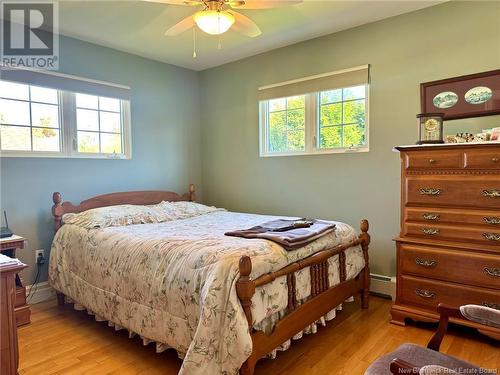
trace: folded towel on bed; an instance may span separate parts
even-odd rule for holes
[[[335,224],[317,220],[305,220],[307,219],[291,220],[279,219],[264,223],[260,225],[244,230],[238,230],[224,233],[225,235],[252,239],[256,238],[269,240],[279,244],[286,250],[290,251],[304,246],[325,235],[332,232],[335,228]]]

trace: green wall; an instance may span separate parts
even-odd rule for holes
[[[205,202],[233,210],[335,219],[347,222],[357,227],[360,219],[367,218],[371,221],[372,245],[371,249],[372,273],[395,275],[395,249],[392,239],[399,231],[400,194],[399,155],[391,150],[395,145],[415,143],[417,134],[415,114],[419,113],[419,83],[427,81],[500,68],[500,2],[450,2],[448,3],[300,43],[204,71],[200,74],[202,145],[202,171]],[[370,112],[370,153],[259,158],[257,90],[259,86],[360,65],[371,63]],[[475,131],[483,127],[500,126],[500,117],[488,117],[480,120],[455,122],[446,126],[446,133],[451,134],[457,131]]]
[[[41,158],[1,158],[1,208],[7,210],[11,229],[29,240],[27,248],[19,252],[19,258],[31,266],[22,273],[28,284],[32,283],[36,271],[34,265],[35,249],[43,248],[47,257],[53,235],[53,223],[51,212],[53,191],[60,191],[64,199],[77,203],[86,198],[96,195],[116,191],[158,189],[186,192],[190,182],[197,184],[200,190],[201,175],[198,73],[74,39],[62,37],[60,41],[60,68],[61,72],[89,78],[129,85],[131,89],[132,160],[124,160]],[[46,280],[46,265],[40,279]]]

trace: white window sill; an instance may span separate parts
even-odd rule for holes
[[[5,157],[10,158],[50,158],[73,159],[91,159],[130,160],[132,155],[125,155],[121,154],[117,155],[91,154],[71,154],[69,155],[64,153],[50,152],[29,152],[7,151],[0,151],[0,157],[3,158]]]
[[[367,145],[366,147],[352,148],[342,148],[320,149],[316,149],[311,152],[283,152],[271,153],[269,152],[260,154],[260,157],[271,157],[294,156],[309,156],[313,155],[334,154],[357,153],[369,152],[369,148]]]

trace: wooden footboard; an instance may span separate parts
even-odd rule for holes
[[[319,319],[351,296],[361,292],[362,308],[368,308],[370,278],[368,248],[370,243],[369,224],[367,220],[362,220],[360,225],[361,233],[357,239],[348,244],[324,250],[289,265],[277,271],[263,275],[253,280],[250,277],[252,266],[250,257],[244,255],[240,260],[239,265],[240,277],[236,285],[237,294],[247,318],[252,339],[253,347],[252,353],[240,369],[240,375],[252,375],[257,361],[283,343]],[[251,309],[251,300],[256,288],[269,283],[282,276],[286,276],[288,291],[288,298],[287,313],[275,326],[272,333],[268,335],[260,331],[253,331],[253,321]],[[355,245],[361,245],[365,261],[365,267],[355,279],[346,281],[346,260],[345,251]],[[311,281],[311,297],[299,306],[296,298],[295,277],[295,272],[307,267],[310,267]],[[340,284],[332,287],[328,286],[328,258],[339,254],[339,264]]]

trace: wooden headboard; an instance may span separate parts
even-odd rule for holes
[[[75,205],[67,201],[63,202],[61,193],[55,191],[52,198],[53,200],[52,214],[54,217],[54,224],[56,233],[62,225],[62,216],[67,213],[77,213],[95,208],[102,207],[126,204],[141,205],[150,205],[159,203],[162,201],[195,201],[195,185],[190,183],[188,192],[182,195],[169,191],[140,191],[120,192],[101,195],[93,197],[83,201],[79,205]]]

